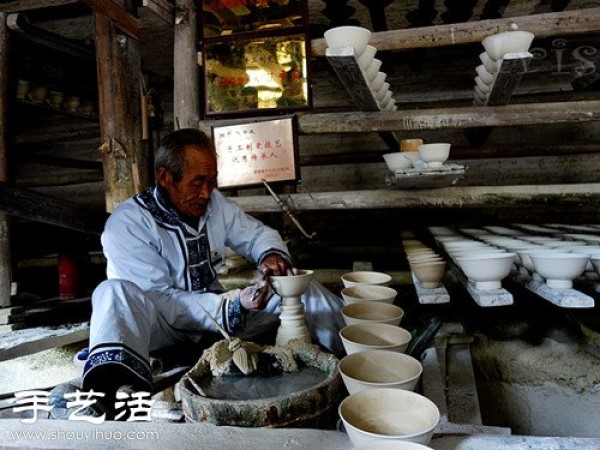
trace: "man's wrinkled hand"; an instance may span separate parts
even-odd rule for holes
[[[298,269],[294,268],[285,258],[278,254],[273,254],[266,257],[261,263],[258,269],[260,273],[267,276],[271,275],[275,276],[296,275],[298,274]]]
[[[264,278],[255,284],[247,287],[240,292],[240,301],[243,308],[252,311],[261,310],[265,308],[272,295],[272,292],[269,284]]]

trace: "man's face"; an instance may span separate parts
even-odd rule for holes
[[[216,187],[217,177],[217,166],[215,156],[209,151],[203,150],[193,146],[185,148],[184,153],[186,161],[186,169],[178,183],[175,183],[171,174],[164,168],[159,168],[157,172],[157,178],[160,185],[167,191],[169,199],[176,209],[182,216],[192,218],[198,218],[205,214],[212,191]]]

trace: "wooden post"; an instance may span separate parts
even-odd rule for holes
[[[198,128],[200,105],[199,73],[197,39],[197,14],[194,0],[176,0],[174,40],[174,122],[176,127],[185,128],[189,127]]]
[[[7,15],[4,13],[0,13],[0,181],[4,182],[8,181],[9,174],[8,167],[7,123],[8,83],[8,55],[9,47],[7,22],[6,24]],[[11,288],[11,259],[8,217],[4,211],[0,211],[0,308],[10,306]]]
[[[98,10],[94,10],[96,55],[99,97],[99,104],[102,145],[100,150],[103,158],[106,210],[112,212],[116,206],[148,185],[147,157],[141,139],[141,117],[140,96],[141,72],[138,40],[132,36],[132,31],[126,32],[115,22]]]

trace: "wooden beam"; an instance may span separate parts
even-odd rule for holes
[[[176,69],[174,75],[174,116],[175,126],[180,128],[197,127],[200,116],[200,80],[198,60],[197,35],[197,17],[195,0],[176,0],[176,7],[179,15],[175,25],[174,46],[174,65]]]
[[[13,187],[5,183],[0,182],[0,210],[14,216],[88,233],[98,234],[102,232],[107,215],[103,213],[89,210],[71,203],[30,190]]]
[[[0,11],[8,13],[22,12],[30,10],[35,10],[47,8],[61,7],[62,6],[77,4],[80,0],[17,0],[0,4]]]
[[[413,190],[399,190],[395,189],[334,192],[315,192],[290,194],[282,196],[284,201],[289,197],[294,211],[368,209],[404,208],[408,207],[425,208],[460,208],[541,205],[578,206],[592,208],[600,201],[600,183],[583,184],[504,186],[487,186],[455,187]],[[232,197],[247,213],[280,212],[280,208],[271,197],[267,196]]]
[[[35,26],[31,24],[25,15],[21,13],[7,15],[7,24],[11,31],[17,33],[24,38],[44,47],[49,48],[79,59],[89,62],[94,62],[94,54],[93,49],[80,43],[63,37],[59,35]]]
[[[299,116],[299,132],[303,134],[373,132],[389,131],[434,130],[452,128],[468,128],[488,126],[507,126],[544,125],[573,122],[586,122],[600,119],[600,100],[592,101],[508,105],[482,108],[475,106],[470,107],[442,108],[423,110],[409,110],[366,112],[356,112],[321,114],[306,114]]]
[[[133,38],[137,40],[139,39],[139,31],[140,27],[138,19],[134,17],[121,6],[113,0],[80,0],[92,9],[96,15],[101,15],[109,19],[123,31]]]
[[[593,33],[600,31],[600,7],[596,7],[563,12],[533,15],[435,26],[414,28],[373,33],[369,43],[380,51],[393,50],[405,50],[417,48],[427,48],[480,42],[487,36],[500,32],[509,30],[512,23],[517,24],[519,29],[533,32],[536,38]],[[324,38],[312,40],[311,51],[314,57],[325,56],[326,44]]]
[[[141,125],[141,110],[140,89],[142,79],[138,40],[123,35],[113,21],[103,14],[95,12],[94,16],[95,20],[95,35],[100,118],[102,134],[102,154],[104,173],[106,208],[111,213],[116,206],[146,187],[149,182],[147,158],[142,142]]]
[[[142,6],[147,8],[154,13],[160,18],[170,25],[174,25],[175,8],[172,3],[166,0],[142,0]]]
[[[505,55],[500,69],[493,82],[486,104],[488,106],[498,106],[508,104],[514,92],[521,80],[524,73],[526,73],[530,62],[534,56],[527,52],[525,53],[513,54]]]
[[[101,133],[100,125],[76,125],[78,126],[49,128],[34,130],[28,130],[26,133],[15,136],[15,143],[19,145],[30,145],[49,144],[57,142],[62,142],[70,140],[91,139],[100,137]]]
[[[8,98],[9,74],[9,34],[7,24],[7,15],[4,13],[0,13],[0,182],[7,182],[9,178],[8,143],[8,110],[7,106],[9,102]],[[9,219],[5,212],[0,212],[0,308],[9,306],[11,295],[12,269],[11,271],[12,264],[10,240],[10,228]]]

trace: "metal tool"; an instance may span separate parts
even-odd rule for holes
[[[292,213],[287,206],[272,189],[264,178],[261,180],[271,195],[282,210],[288,217],[291,221],[306,238],[311,239],[316,238],[316,233],[308,234],[300,223]]]

